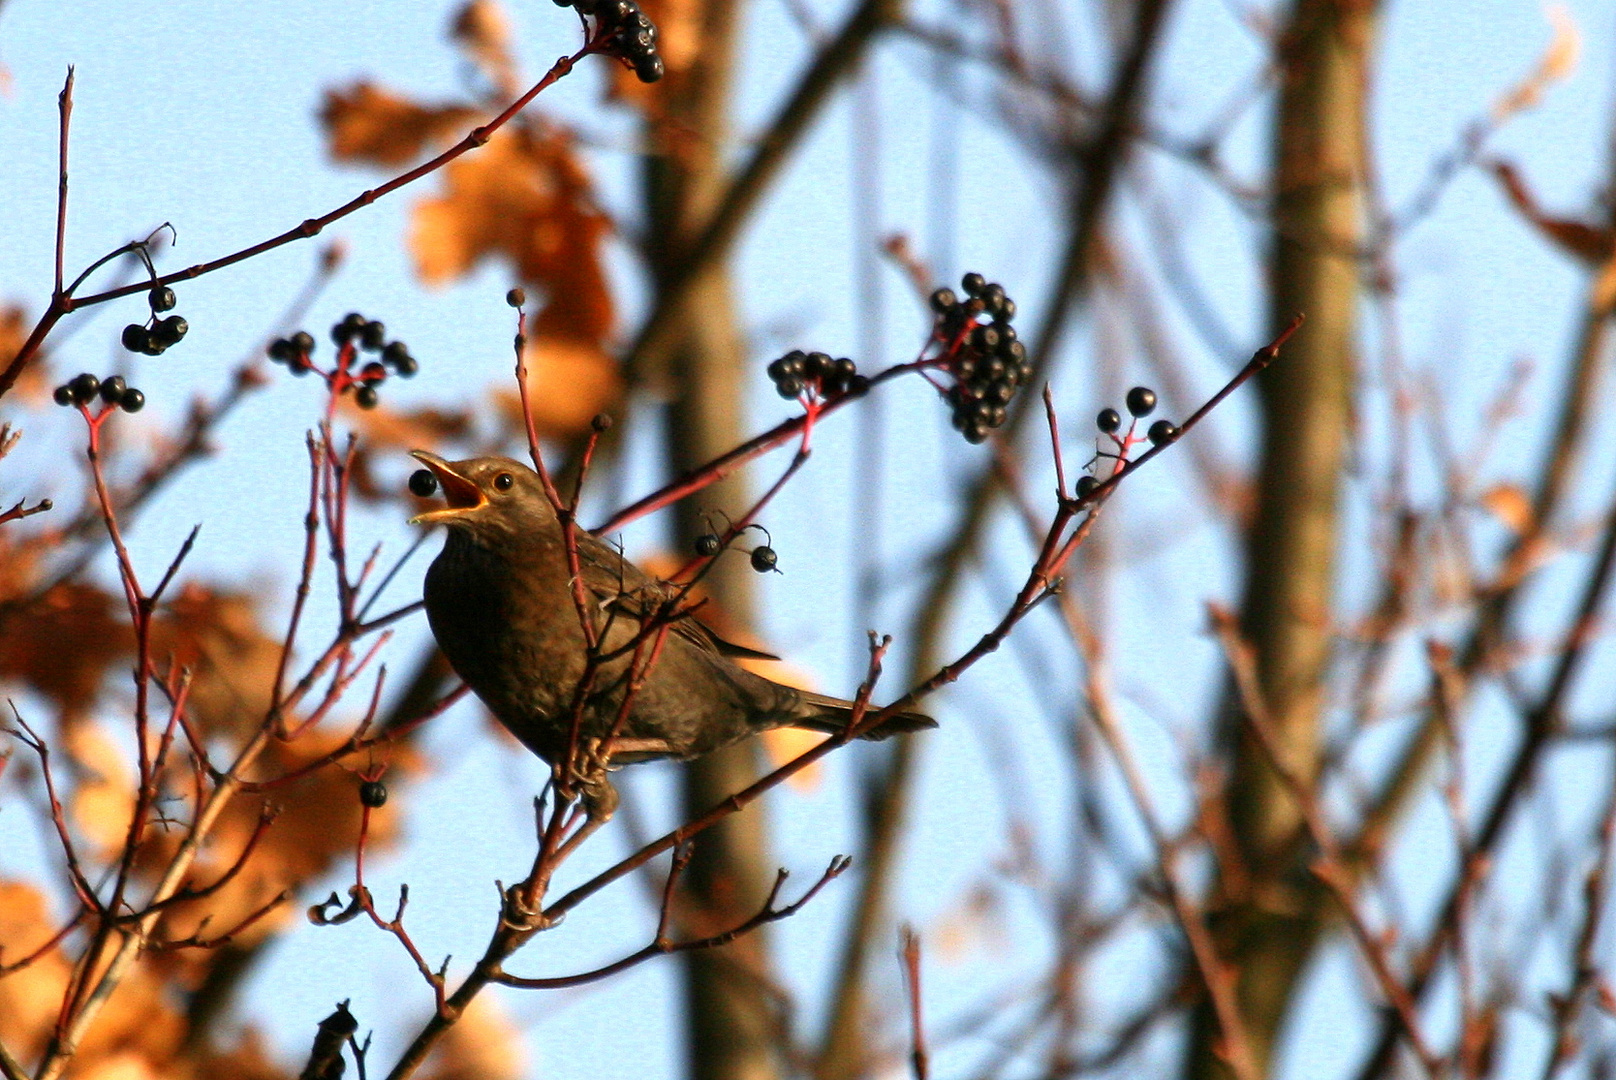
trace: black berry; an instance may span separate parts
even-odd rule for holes
[[[1139,386],[1130,390],[1126,397],[1126,407],[1131,414],[1136,417],[1145,417],[1155,409],[1157,401],[1156,394],[1150,388]]]
[[[760,545],[751,552],[750,560],[752,568],[759,573],[769,572],[775,570],[777,566],[777,556],[774,550],[766,545]]]
[[[124,389],[118,404],[125,412],[132,413],[140,411],[145,403],[145,396],[141,391],[132,387]]]
[[[66,385],[62,385],[55,388],[53,392],[53,399],[58,406],[71,406],[74,402],[74,398],[73,393],[70,387]]]
[[[974,298],[978,298],[987,283],[983,275],[975,272],[964,274],[962,281],[962,287],[967,296]]]
[[[267,354],[272,361],[281,362],[289,362],[296,353],[296,348],[290,340],[283,338],[279,338],[271,342],[267,350]]]
[[[100,382],[97,377],[89,373],[83,373],[71,379],[67,385],[75,403],[81,405],[87,404],[98,394]]]
[[[934,291],[930,297],[930,304],[933,310],[939,314],[945,314],[957,304],[957,297],[953,290],[945,286]]]
[[[188,332],[188,323],[183,317],[176,315],[171,315],[157,322],[150,335],[165,347],[178,343]]]
[[[437,492],[438,484],[436,476],[428,469],[418,469],[409,476],[408,485],[410,492],[419,497],[425,498],[433,496]]]
[[[174,291],[166,286],[155,286],[148,294],[149,306],[154,313],[160,313],[168,311],[175,307],[177,301]]]
[[[1100,481],[1092,475],[1083,475],[1077,480],[1075,488],[1078,499],[1086,497],[1099,487]]]
[[[382,807],[387,802],[388,792],[384,783],[379,780],[369,780],[361,783],[359,791],[361,803],[368,808],[374,809]]]
[[[526,300],[525,292],[521,287],[509,289],[505,298],[507,304],[513,308],[520,308],[525,304]]]
[[[366,363],[360,373],[360,378],[370,382],[380,381],[386,378],[386,369],[380,362],[372,362]]]
[[[120,376],[114,375],[102,381],[99,392],[103,401],[110,404],[115,403],[121,398],[126,389],[125,380]]]
[[[306,331],[299,330],[289,339],[295,350],[305,355],[312,354],[315,346],[315,339]]]
[[[1096,419],[1097,426],[1101,432],[1109,434],[1119,430],[1121,423],[1121,416],[1115,409],[1107,408],[1100,411]]]
[[[121,341],[124,348],[131,352],[143,352],[147,344],[148,332],[144,326],[139,324],[127,324],[122,332]]]
[[[398,375],[404,378],[409,378],[416,374],[419,368],[418,362],[412,357],[407,354],[393,362],[394,369]]]
[[[364,385],[357,388],[355,392],[355,403],[362,409],[372,409],[378,404],[379,400],[378,394],[374,387],[369,385]]]
[[[1173,441],[1179,434],[1178,428],[1168,420],[1163,419],[1155,422],[1151,425],[1147,433],[1148,438],[1153,445],[1161,445]]]
[[[707,558],[717,555],[721,549],[721,540],[716,534],[708,533],[699,536],[695,539],[694,546],[697,555]]]
[[[368,351],[377,351],[382,349],[385,343],[385,325],[379,321],[372,321],[365,324],[359,332],[360,345]]]

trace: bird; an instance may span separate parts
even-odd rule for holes
[[[554,768],[573,756],[572,765],[590,817],[604,823],[618,804],[606,768],[655,759],[691,760],[770,729],[789,726],[838,735],[848,729],[854,703],[775,682],[738,665],[736,659],[776,657],[726,641],[680,606],[681,587],[647,574],[610,545],[581,528],[574,532],[583,605],[595,633],[595,672],[583,687],[591,651],[580,617],[562,524],[538,474],[523,463],[492,455],[451,462],[423,449],[412,452],[437,483],[411,484],[417,494],[441,487],[445,504],[412,516],[412,523],[446,525],[446,541],[424,577],[424,606],[433,635],[454,670],[513,736]],[[868,740],[937,727],[931,716],[900,711],[859,736]]]

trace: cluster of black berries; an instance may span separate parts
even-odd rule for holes
[[[419,370],[419,364],[402,341],[387,341],[385,323],[367,319],[359,313],[351,312],[331,327],[331,337],[339,349],[337,370],[325,376],[328,382],[338,394],[355,386],[355,404],[367,409],[375,407],[379,399],[376,387],[388,377],[388,368],[401,377],[410,378]],[[267,349],[271,361],[285,364],[293,374],[300,376],[317,370],[311,360],[316,340],[304,330],[287,337],[274,340]],[[349,371],[357,352],[362,351],[379,354],[379,360],[369,361],[355,371]]]
[[[157,285],[148,292],[148,302],[153,316],[144,324],[130,323],[122,330],[121,343],[126,350],[151,356],[159,355],[181,340],[188,331],[188,322],[179,315],[158,316],[173,309],[177,301],[174,291],[167,286]]]
[[[1133,427],[1124,435],[1117,435],[1122,427],[1122,416],[1115,408],[1104,408],[1097,414],[1096,423],[1101,433],[1113,437],[1124,457],[1136,438],[1132,435]],[[1125,399],[1126,410],[1136,421],[1147,416],[1155,410],[1158,396],[1149,387],[1137,386],[1129,391]],[[1158,419],[1150,425],[1145,436],[1154,447],[1173,441],[1179,434],[1179,428],[1167,419]],[[1094,476],[1084,475],[1076,483],[1076,496],[1082,499],[1100,486],[1101,481]],[[1114,458],[1119,455],[1107,455]]]
[[[845,357],[834,359],[824,352],[805,353],[801,350],[795,350],[770,363],[766,371],[782,397],[789,399],[796,398],[806,390],[823,398],[844,394],[855,389],[862,392],[868,381],[858,374],[854,360]]]
[[[98,396],[109,406],[117,406],[130,413],[141,411],[145,403],[145,396],[140,390],[127,385],[123,376],[113,375],[101,380],[91,373],[82,373],[55,389],[53,396],[54,401],[60,406],[87,406]]]
[[[1125,399],[1126,408],[1133,418],[1142,419],[1155,410],[1158,396],[1149,387],[1139,386],[1131,389]],[[1147,438],[1155,446],[1174,440],[1179,433],[1178,429],[1170,420],[1160,419],[1151,424],[1147,432]],[[1114,435],[1121,428],[1122,419],[1116,409],[1106,408],[1099,413],[1096,420],[1099,429],[1103,434]]]
[[[957,382],[947,392],[954,427],[971,443],[982,443],[990,431],[1005,423],[1007,408],[1018,387],[1030,379],[1032,368],[1012,322],[1017,307],[1000,284],[987,282],[981,273],[966,273],[961,281],[966,298],[961,300],[951,288],[938,288],[929,299],[937,320],[934,334],[948,348],[946,366]]]
[[[656,47],[657,32],[653,23],[633,0],[555,0],[557,6],[574,8],[581,15],[594,17],[597,22],[596,37],[607,39],[609,52],[628,61],[642,82],[649,83],[658,81],[664,75],[664,63]]]

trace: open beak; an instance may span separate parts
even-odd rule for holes
[[[410,519],[411,524],[430,524],[444,521],[476,511],[487,503],[487,499],[479,488],[470,480],[456,472],[451,464],[436,455],[424,450],[412,450],[411,454],[434,474],[438,480],[446,501],[446,506],[420,513]]]

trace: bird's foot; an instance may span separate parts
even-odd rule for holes
[[[504,890],[501,918],[503,924],[515,930],[525,932],[541,932],[560,924],[565,919],[565,913],[553,917],[539,908],[529,907],[523,893],[523,886],[519,884]]]
[[[603,753],[605,740],[591,738],[580,741],[574,771],[574,782],[584,806],[591,828],[597,828],[611,819],[619,803],[619,796],[609,778],[609,773],[614,770],[610,763],[609,753]]]

